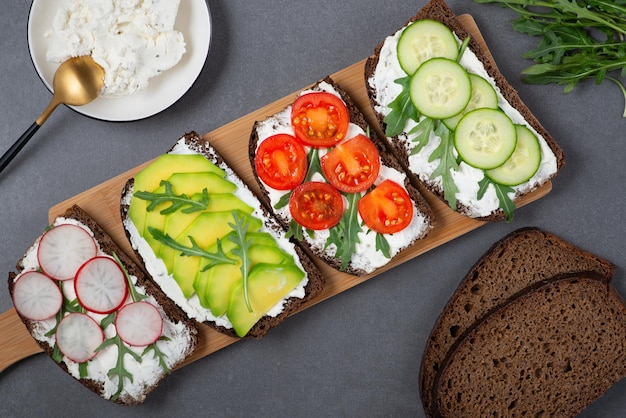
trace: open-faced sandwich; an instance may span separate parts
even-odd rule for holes
[[[327,77],[299,94],[293,103],[281,111],[255,123],[250,137],[249,154],[253,172],[262,191],[262,198],[266,206],[280,222],[289,236],[294,238],[310,252],[335,268],[354,275],[368,274],[385,265],[401,251],[425,236],[433,228],[434,220],[432,211],[422,196],[411,184],[406,174],[393,156],[388,153],[374,131],[370,130],[363,116],[351,99],[331,78]]]
[[[37,343],[49,355],[67,372],[87,387],[104,398],[122,404],[140,404],[167,373],[187,358],[195,349],[198,337],[195,324],[148,279],[141,269],[128,258],[86,212],[74,205],[62,216],[57,218],[47,231],[38,238],[18,263],[16,273],[9,273],[9,288],[17,313]]]
[[[321,291],[324,281],[318,269],[302,250],[283,236],[282,228],[267,212],[256,197],[209,143],[192,131],[183,136],[169,152],[158,157],[128,181],[122,193],[121,211],[124,228],[132,246],[155,281],[167,295],[191,317],[233,337],[261,337],[272,327],[278,324]]]
[[[564,156],[559,146],[522,101],[497,68],[491,57],[466,30],[443,0],[432,0],[404,26],[380,43],[365,65],[365,80],[371,105],[391,148],[414,182],[422,184],[459,213],[484,220],[512,219],[517,198],[538,188],[550,180],[564,164]]]

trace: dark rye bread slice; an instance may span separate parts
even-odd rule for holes
[[[602,276],[586,272],[555,278],[533,286],[475,325],[447,359],[435,383],[434,416],[451,417],[523,416],[534,417],[547,416],[574,417],[598,398],[613,384],[626,377],[626,303],[620,294]]]
[[[143,270],[123,252],[106,232],[79,206],[73,205],[60,217],[76,220],[89,229],[103,252],[110,255],[115,254],[123,264],[128,274],[137,278],[136,285],[145,289],[145,294],[152,296],[161,308],[168,320],[176,324],[182,324],[188,337],[187,345],[180,347],[180,360],[169,368],[172,369],[178,365],[194,352],[198,342],[198,331],[194,322],[189,319],[170,299],[166,297]],[[158,383],[167,374],[162,370],[155,372],[154,384],[144,387],[141,393],[130,394],[124,391],[114,402],[125,405],[135,405],[143,403],[149,393],[156,387]],[[103,397],[104,386],[102,382],[88,377],[76,379],[93,392]],[[15,279],[24,269],[24,257],[16,265],[17,272],[10,272],[8,282],[10,295],[12,295]],[[34,338],[37,343],[49,356],[53,357],[54,348],[46,342]],[[37,326],[37,321],[32,321],[20,315],[21,319],[32,336]],[[65,362],[57,363],[64,371],[68,373],[68,368]],[[39,239],[33,245],[37,245]]]
[[[284,303],[282,312],[275,317],[264,315],[243,338],[261,338],[273,327],[279,324],[309,301],[315,298],[323,289],[325,281],[318,268],[300,247],[294,244],[294,249],[308,277],[308,282],[305,287],[305,294],[304,298],[291,297]],[[245,184],[226,162],[220,154],[205,140],[193,131],[184,135],[180,140],[192,151],[203,156],[216,165],[226,170],[231,180],[236,179],[239,187],[243,187],[249,190]],[[127,227],[126,223],[131,222],[128,215],[130,198],[133,192],[134,179],[130,178],[123,188],[122,193],[120,209],[126,235],[139,259],[144,262],[144,266],[150,273],[150,269],[145,263],[145,255],[140,252]],[[282,235],[282,228],[259,201],[259,207],[263,212],[263,224],[274,237]],[[235,338],[238,338],[234,330],[219,325],[212,321],[204,321],[203,323],[220,332]],[[167,152],[172,151],[175,146]],[[250,195],[254,196],[250,190]]]
[[[536,283],[561,274],[592,271],[611,281],[616,268],[612,263],[577,247],[548,232],[535,228],[522,228],[511,233],[494,244],[478,261],[470,270],[456,290],[441,313],[428,339],[422,359],[420,374],[420,394],[424,408],[427,412],[431,410],[433,385],[435,377],[448,353],[466,331],[489,312],[505,302],[513,295]]]
[[[558,172],[565,162],[563,151],[553,138],[537,119],[531,111],[522,101],[517,92],[508,82],[499,70],[490,54],[486,53],[474,37],[470,37],[468,46],[476,55],[489,75],[494,79],[497,86],[504,97],[546,141],[556,158]],[[438,21],[444,24],[449,28],[461,39],[465,39],[470,35],[454,13],[443,0],[430,0],[418,13],[407,21],[403,27],[417,20],[430,19]],[[388,143],[389,147],[406,170],[414,184],[421,184],[441,200],[445,202],[443,191],[439,185],[430,181],[424,181],[409,169],[409,152],[398,136],[390,137],[382,136]],[[375,48],[375,52],[366,61],[364,69],[365,83],[370,103],[383,134],[387,130],[383,115],[375,108],[381,104],[376,101],[376,88],[369,81],[375,73],[384,41]],[[497,210],[486,216],[477,218],[486,221],[498,221],[504,219],[505,215],[502,210]],[[468,214],[468,209],[457,202],[457,210],[461,213]],[[517,193],[515,200],[540,186],[536,185],[526,193]]]
[[[331,77],[327,76],[310,87],[311,90],[317,90],[320,83],[328,83],[340,96],[347,107],[350,117],[350,122],[355,124],[369,134],[372,141],[380,152],[381,164],[404,173],[406,172],[392,153],[387,149],[385,141],[381,140],[375,131],[371,130],[362,113],[347,92],[340,87]],[[259,139],[257,127],[262,121],[256,121],[251,132],[248,150],[253,174],[261,190],[260,199],[266,208],[280,223],[286,232],[289,228],[291,219],[279,215],[273,210],[268,191],[255,170],[254,162]],[[404,182],[404,186],[419,212],[423,214],[428,225],[425,231],[421,236],[415,237],[415,240],[425,237],[434,226],[436,221],[433,211],[419,191],[413,185],[408,175]],[[332,267],[339,270],[341,266],[341,260],[328,252],[317,251],[304,241],[297,242],[310,254],[319,258]],[[358,276],[368,273],[361,269],[354,267],[351,262],[344,271],[349,274]]]

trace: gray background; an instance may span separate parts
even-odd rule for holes
[[[530,64],[520,56],[536,42],[511,30],[514,14],[495,5],[480,5],[468,0],[449,0],[456,14],[472,13],[503,73],[563,148],[568,161],[546,197],[517,211],[514,222],[486,225],[289,319],[260,341],[241,341],[168,376],[142,406],[129,408],[115,405],[82,388],[44,355],[32,356],[0,374],[0,416],[424,416],[418,393],[418,371],[425,342],[435,320],[462,277],[491,244],[513,230],[526,226],[539,226],[618,264],[615,286],[626,296],[624,268],[625,183],[623,98],[616,86],[607,82],[598,87],[589,81],[566,96],[558,86],[524,86],[519,72]],[[426,0],[349,0],[340,2],[301,0],[209,0],[213,29],[213,41],[205,67],[191,90],[169,109],[150,118],[130,123],[112,123],[90,119],[61,106],[0,178],[0,271],[8,272],[47,223],[48,208],[166,151],[184,131],[208,132],[369,56],[378,42],[398,28],[424,5]],[[30,62],[26,32],[30,2],[8,0],[0,15],[0,151],[4,152],[41,112],[51,98]],[[626,417],[626,379],[583,413],[584,417]],[[0,285],[0,312],[12,306],[6,287]]]

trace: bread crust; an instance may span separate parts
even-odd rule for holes
[[[556,158],[557,164],[557,173],[565,163],[565,157],[561,148],[521,99],[516,91],[508,82],[499,70],[491,55],[485,52],[474,37],[470,37],[468,48],[473,51],[484,66],[486,71],[495,81],[503,96],[513,107],[517,109],[528,122],[546,141]],[[370,85],[369,80],[374,74],[376,70],[384,40],[375,49],[374,54],[367,58],[364,69],[365,84],[371,106],[379,125],[378,129],[382,138],[386,140],[390,148],[411,178],[412,182],[416,185],[420,184],[442,201],[447,204],[441,188],[434,183],[421,180],[418,175],[409,169],[409,154],[398,136],[390,137],[383,136],[386,129],[384,116],[375,109],[380,104],[376,101],[375,89]],[[446,25],[461,39],[466,39],[470,35],[444,0],[430,0],[419,12],[407,21],[403,27],[417,20],[426,19],[436,20]],[[502,220],[506,217],[502,210],[498,209],[487,216],[477,217],[477,219],[490,222]],[[469,213],[469,209],[457,202],[457,212],[465,214]],[[526,193],[517,193],[515,200],[537,189],[541,185],[536,185]]]
[[[432,416],[489,416],[493,414],[529,416],[575,416],[603,394],[613,384],[626,377],[626,351],[623,344],[626,339],[626,302],[605,277],[594,272],[579,272],[558,276],[535,283],[514,296],[507,303],[491,312],[467,330],[462,340],[447,356],[435,380]]]
[[[406,173],[403,167],[387,147],[386,141],[382,140],[375,131],[371,130],[362,113],[347,92],[340,87],[331,77],[328,76],[309,87],[314,90],[322,83],[326,83],[332,86],[346,105],[350,116],[350,122],[355,124],[365,131],[369,132],[370,138],[377,148],[381,158],[381,163],[386,166],[397,170],[401,172]],[[279,222],[285,231],[289,230],[289,220],[277,215],[274,211],[271,204],[268,191],[256,171],[254,162],[259,141],[257,127],[260,121],[256,121],[251,132],[248,149],[249,159],[254,177],[261,190],[260,200],[264,206]],[[407,175],[404,182],[404,186],[419,212],[425,216],[429,225],[427,231],[417,239],[425,237],[436,224],[434,212]],[[355,276],[361,276],[368,273],[355,267],[350,262],[345,269],[341,270],[341,260],[326,252],[315,251],[306,241],[294,241],[299,245],[309,254],[320,259],[333,268]]]
[[[323,289],[325,280],[316,265],[300,247],[293,245],[300,261],[307,274],[308,282],[305,287],[305,294],[304,298],[291,297],[286,301],[280,314],[274,317],[264,315],[243,338],[248,339],[253,338],[260,339],[272,328],[276,326],[298,310],[307,302],[315,298]],[[220,167],[230,167],[220,154],[195,132],[191,131],[185,134],[182,138],[187,146],[195,152],[202,155],[209,160]],[[128,212],[130,199],[133,191],[134,179],[130,178],[127,182],[122,191],[120,210],[123,224],[129,219]],[[261,204],[261,208],[264,213],[263,223],[267,228],[275,233],[279,233],[282,229],[275,219],[271,217],[265,206]],[[211,321],[204,321],[203,323],[220,332],[234,338],[239,338],[233,329],[222,327]],[[133,245],[133,249],[140,260],[144,260],[142,255]],[[124,228],[127,238],[132,242],[130,233],[127,228]],[[238,175],[231,169],[233,176]]]
[[[179,364],[193,353],[198,343],[198,331],[194,321],[190,320],[181,309],[176,306],[160,289],[139,266],[126,255],[103,229],[81,208],[77,205],[73,205],[64,212],[61,217],[77,220],[88,228],[93,234],[103,252],[110,255],[116,254],[129,275],[137,277],[136,285],[144,288],[147,295],[154,297],[169,319],[175,324],[182,323],[188,331],[190,339],[182,358],[174,367]],[[158,382],[152,386],[145,389],[141,396],[135,397],[123,394],[113,402],[123,405],[135,405],[143,403],[148,394],[157,387]],[[101,396],[104,388],[102,383],[89,378],[76,379],[94,393]],[[16,277],[24,271],[23,258],[16,265],[16,272],[10,272],[8,281],[9,291],[12,296]],[[25,318],[16,311],[21,320],[32,335],[37,322]],[[36,342],[48,356],[53,357],[53,348],[47,343],[34,338]],[[65,363],[61,362],[57,364],[66,372],[69,373]],[[160,379],[166,375],[162,372]]]
[[[425,411],[432,416],[432,403],[435,377],[449,352],[462,341],[466,331],[487,314],[513,298],[515,294],[549,278],[565,274],[591,271],[601,276],[609,283],[617,269],[614,264],[582,249],[548,232],[532,227],[526,227],[514,231],[492,245],[474,265],[461,282],[439,316],[429,336],[422,358],[420,373],[420,394]]]

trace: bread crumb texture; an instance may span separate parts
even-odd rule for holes
[[[436,384],[436,404],[442,416],[459,417],[471,416],[520,417],[574,416],[600,396],[614,383],[626,376],[626,307],[622,298],[607,281],[580,276],[551,281],[518,297],[477,325],[451,354]]]

